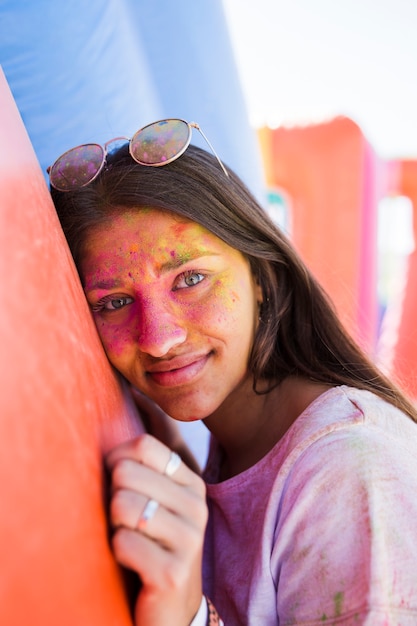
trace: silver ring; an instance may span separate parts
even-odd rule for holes
[[[147,503],[139,519],[137,524],[137,528],[141,531],[145,529],[148,523],[154,516],[157,511],[159,504],[156,500],[150,499]]]
[[[182,462],[180,456],[176,453],[172,451],[171,452],[170,457],[166,466],[164,472],[165,475],[171,477],[177,470]]]

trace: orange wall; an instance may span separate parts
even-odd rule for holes
[[[268,186],[283,188],[290,196],[292,204],[292,240],[309,267],[332,298],[345,325],[361,344],[370,352],[374,348],[377,314],[376,292],[373,288],[376,278],[376,209],[373,199],[375,188],[375,163],[371,149],[357,125],[349,119],[340,117],[327,123],[304,127],[270,129],[262,128],[259,133]],[[366,274],[362,271],[365,259],[367,266]]]
[[[405,389],[411,397],[417,400],[417,327],[416,323],[417,309],[417,248],[410,256],[408,260],[408,269],[407,280],[401,308],[400,318],[398,322],[397,338],[392,350],[392,357],[391,370],[394,377]],[[401,160],[396,163],[398,171],[396,180],[392,188],[392,193],[407,196],[412,202],[413,208],[414,240],[417,244],[417,160]]]
[[[0,70],[0,261],[2,303],[0,307],[0,386],[1,410],[0,499],[1,503],[0,530],[0,623],[9,626],[28,624],[35,626],[82,626],[127,625],[131,623],[121,576],[109,548],[103,494],[102,453],[112,445],[142,431],[142,426],[108,364],[93,326],[72,261],[59,225],[40,169],[3,75]]]

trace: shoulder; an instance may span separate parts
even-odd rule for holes
[[[302,489],[307,482],[316,489],[327,490],[337,484],[339,492],[370,483],[370,488],[384,488],[385,481],[394,482],[400,491],[408,486],[416,493],[417,486],[417,425],[406,415],[372,393],[345,387],[339,387],[326,392],[307,408],[281,442],[276,454],[281,456],[275,485],[280,492],[284,485]]]
[[[302,413],[294,425],[293,433],[289,433],[294,445],[303,442],[305,446],[321,441],[326,442],[332,439],[374,439],[379,437],[383,440],[397,440],[399,445],[410,445],[415,451],[417,430],[417,425],[407,415],[373,393],[366,391],[344,386],[339,386],[331,389],[320,396]]]

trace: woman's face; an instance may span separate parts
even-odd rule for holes
[[[185,421],[205,418],[213,413],[229,397],[237,393],[242,384],[248,383],[247,366],[258,318],[258,302],[262,300],[261,290],[252,276],[248,262],[244,256],[198,224],[157,209],[144,209],[121,213],[87,239],[81,270],[86,296],[93,312],[98,331],[110,362],[136,387],[155,401],[171,416]]]

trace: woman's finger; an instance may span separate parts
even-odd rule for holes
[[[113,449],[106,457],[106,462],[111,469],[117,461],[124,458],[128,458],[148,466],[162,474],[169,460],[171,451],[168,447],[152,436],[148,434],[144,434],[131,440],[126,441]]]
[[[168,509],[153,498],[148,498],[133,492],[122,490],[115,494],[111,504],[110,511],[112,525],[116,528],[123,527],[141,533],[155,542],[159,543],[161,547],[174,553],[180,553],[186,550],[192,552],[200,547],[206,519],[203,503],[195,502],[193,514],[183,516]],[[186,538],[186,546],[183,545]]]
[[[167,468],[172,470],[170,476],[175,482],[186,485],[193,485],[197,488],[201,489],[201,479],[183,463],[177,463],[172,466],[173,463],[172,452],[168,447],[149,434],[145,434],[123,443],[112,450],[106,457],[106,463],[111,471],[119,461],[129,459],[147,467],[162,475],[166,474]]]
[[[112,490],[127,489],[141,493],[150,498],[155,498],[169,508],[184,508],[186,504],[181,496],[205,498],[206,489],[204,481],[198,476],[192,473],[185,465],[181,464],[172,476],[162,474],[136,461],[128,458],[117,461],[112,470]]]

